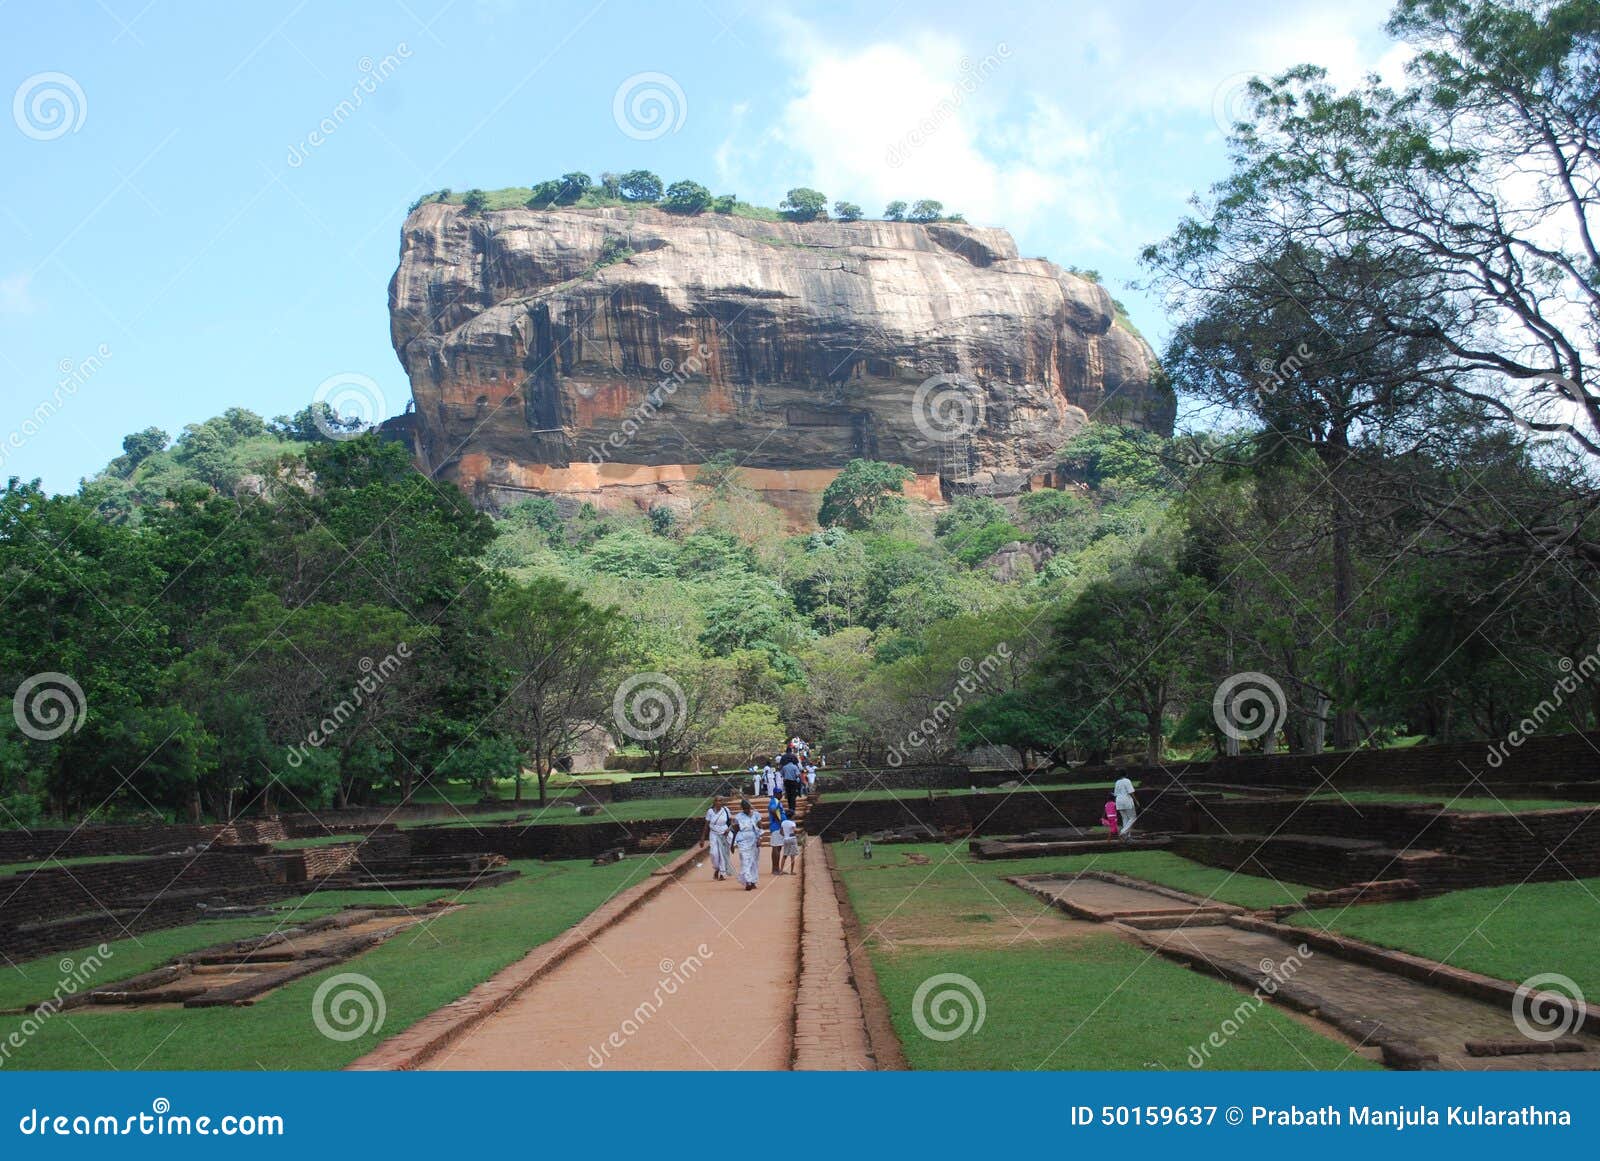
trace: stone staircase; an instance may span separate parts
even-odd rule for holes
[[[768,825],[766,803],[768,799],[764,796],[758,801],[752,799],[752,808],[762,821],[760,847],[770,847],[770,829]],[[802,795],[797,797],[794,811],[792,815],[802,834],[806,832],[805,821],[813,804],[813,799]]]

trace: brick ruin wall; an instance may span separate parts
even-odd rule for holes
[[[14,960],[56,949],[83,945],[194,920],[202,915],[200,904],[264,902],[290,893],[259,860],[259,847],[235,851],[163,856],[133,861],[38,870],[0,877],[0,952]]]
[[[925,797],[890,800],[852,800],[847,795],[826,796],[812,808],[807,820],[808,832],[832,840],[849,833],[862,834],[922,824],[942,832],[987,835],[1013,834],[1030,830],[1069,827],[1091,828],[1097,825],[1109,793],[1104,789],[1064,789],[1053,790]],[[1143,817],[1147,827],[1163,830],[1181,830],[1186,820],[1186,796],[1175,794],[1153,796],[1145,803]]]
[[[948,764],[855,769],[829,768],[819,770],[819,786],[826,794],[881,789],[924,789],[965,790],[973,787],[990,788],[1016,777],[1012,774],[1001,772],[976,772],[963,765]],[[612,801],[629,801],[668,797],[748,794],[751,788],[751,777],[747,771],[732,770],[715,775],[686,775],[636,778],[632,781],[615,783],[608,787]]]
[[[1600,733],[1570,733],[1531,738],[1502,755],[1494,743],[1479,741],[1395,749],[1327,753],[1319,755],[1254,755],[1220,758],[1206,764],[1188,764],[1178,770],[1183,780],[1192,780],[1202,771],[1205,782],[1242,786],[1339,789],[1472,789],[1484,783],[1502,786],[1530,785],[1600,784]]]
[[[159,824],[87,826],[0,832],[0,865],[88,856],[173,853],[205,843],[224,845],[271,843],[291,837],[277,817],[210,825],[173,825]]]
[[[1600,876],[1600,807],[1509,813],[1458,813],[1386,804],[1314,802],[1286,798],[1250,800],[1201,795],[1189,809],[1187,832],[1173,839],[1173,850],[1197,861],[1329,889],[1372,879],[1413,878],[1430,890]]]
[[[617,848],[639,851],[641,842],[660,835],[667,836],[661,850],[683,850],[699,841],[702,828],[699,819],[676,818],[623,823],[600,821],[585,823],[527,826],[522,824],[415,828],[407,832],[413,854],[417,857],[482,853],[502,854],[510,859],[587,859]]]

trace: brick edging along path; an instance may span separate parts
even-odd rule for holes
[[[688,870],[702,853],[694,846],[635,885],[612,897],[562,934],[538,946],[461,997],[440,1008],[345,1067],[353,1071],[414,1070],[466,1032],[495,1013],[599,934],[627,917]]]
[[[796,993],[791,1068],[797,1071],[872,1071],[878,1067],[873,1057],[862,1002],[851,968],[844,918],[841,913],[823,843],[813,840],[799,863],[802,893],[799,973]]]

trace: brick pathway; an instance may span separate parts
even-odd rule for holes
[[[803,875],[773,877],[764,849],[759,889],[745,893],[735,881],[713,882],[703,848],[684,853],[665,870],[612,899],[570,931],[535,950],[479,987],[383,1044],[350,1067],[367,1070],[396,1069],[800,1069],[859,1070],[877,1068],[848,958],[844,924],[821,843],[812,842],[801,861]]]
[[[831,872],[824,859],[823,843],[811,842],[803,865],[803,914],[801,950],[801,971],[797,1001],[793,1066],[797,1070],[868,1070],[876,1067],[871,1053],[862,1002],[851,977],[844,920],[835,895]]]

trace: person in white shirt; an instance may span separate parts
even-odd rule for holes
[[[781,779],[778,772],[772,765],[768,764],[763,769],[762,793],[769,797],[776,793],[781,793]]]
[[[1131,831],[1136,817],[1136,805],[1134,797],[1134,785],[1125,775],[1116,781],[1113,788],[1113,796],[1119,820],[1118,837],[1125,839]]]
[[[741,798],[739,813],[734,816],[735,842],[739,859],[738,875],[746,890],[756,889],[759,873],[759,844],[762,821],[752,810],[750,800]]]
[[[725,880],[730,869],[730,833],[731,816],[721,797],[716,796],[710,809],[706,812],[702,843],[709,846],[715,881]]]
[[[759,796],[764,788],[764,774],[761,768],[754,765],[751,765],[749,772],[752,778],[752,795]]]
[[[782,847],[782,873],[794,874],[799,853],[798,832],[798,826],[793,818],[785,818],[781,825]]]

